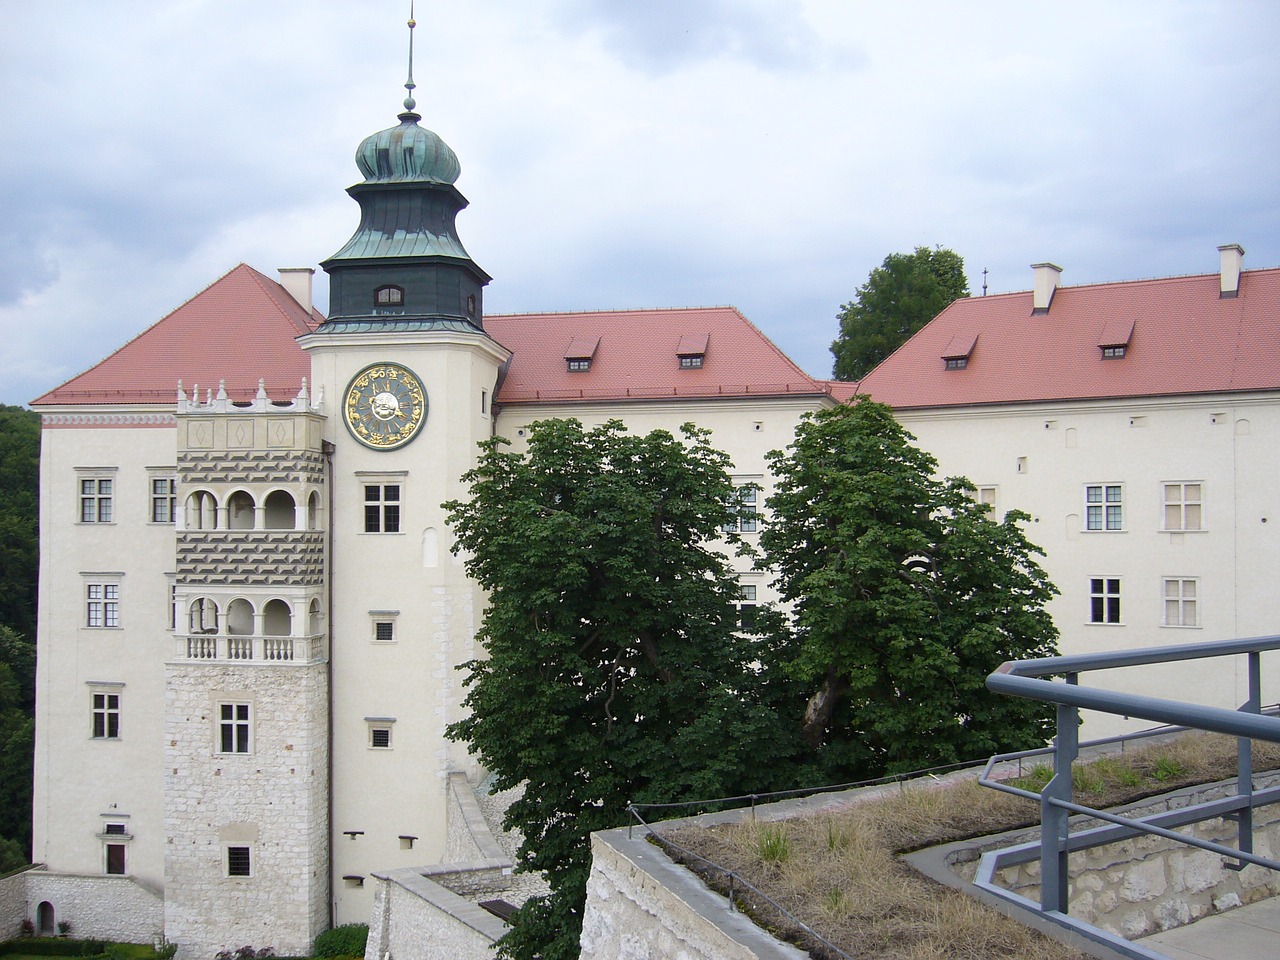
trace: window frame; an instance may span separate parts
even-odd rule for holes
[[[734,518],[723,523],[722,530],[726,533],[758,533],[760,526],[759,502],[762,490],[758,482],[752,479],[740,483],[735,481],[734,502],[732,507]]]
[[[1197,629],[1201,627],[1199,577],[1167,576],[1161,578],[1161,626],[1176,629]],[[1175,605],[1177,612],[1176,622],[1169,617],[1170,603]],[[1176,584],[1178,592],[1176,596],[1170,596],[1169,587]],[[1189,606],[1191,612],[1190,623],[1186,615]],[[1191,588],[1190,595],[1186,592],[1188,584]]]
[[[1201,533],[1207,530],[1205,511],[1204,481],[1198,480],[1174,481],[1161,481],[1161,532],[1178,533]],[[1186,526],[1187,510],[1188,506],[1198,508],[1198,525],[1194,527]],[[1181,526],[1169,526],[1169,508],[1176,508]],[[1188,499],[1186,495],[1188,487],[1198,487],[1198,498]],[[1173,500],[1169,499],[1170,488],[1177,488],[1181,499]]]
[[[754,583],[743,583],[739,582],[739,597],[737,605],[738,620],[737,624],[738,632],[746,634],[754,634],[758,632],[759,626],[757,617],[758,613],[758,586]]]
[[[254,877],[253,866],[255,858],[252,844],[241,842],[229,842],[224,844],[222,861],[224,877],[238,879],[250,879]],[[242,860],[244,869],[238,868]]]
[[[177,483],[176,474],[156,471],[149,473],[148,480],[149,501],[148,514],[148,523],[158,525],[174,525],[177,521]],[[167,519],[158,517],[160,507],[167,511]],[[156,489],[159,484],[167,485],[167,492]]]
[[[1123,577],[1103,576],[1090,576],[1089,581],[1090,588],[1089,595],[1090,599],[1088,624],[1100,626],[1124,625],[1122,600],[1123,592]]]
[[[122,714],[122,684],[95,683],[90,685],[91,728],[90,739],[101,741],[117,741],[121,739]]]
[[[101,630],[121,630],[121,599],[120,590],[121,584],[118,578],[92,574],[93,579],[85,578],[84,583],[83,604],[81,625],[84,629]]]
[[[376,288],[373,293],[373,307],[378,308],[388,308],[403,307],[405,303],[405,292],[402,286],[395,284],[385,284]]]
[[[1125,532],[1125,503],[1126,497],[1125,484],[1117,482],[1088,483],[1084,487],[1084,531],[1088,533],[1114,533]],[[1093,490],[1098,492],[1098,499],[1092,499]],[[1113,511],[1115,511],[1115,520],[1113,524]],[[1116,492],[1112,500],[1112,491]]]
[[[214,753],[220,756],[251,756],[254,752],[254,726],[253,722],[254,708],[252,701],[241,699],[221,699],[216,702],[217,713],[215,719],[215,748]],[[230,716],[226,715],[230,708]]]
[[[399,610],[370,610],[370,642],[377,644],[394,644],[398,642],[399,638],[397,627],[397,622],[399,615]],[[380,636],[380,628],[386,626],[388,635],[387,637]]]
[[[98,467],[96,468],[75,468],[77,505],[76,522],[79,525],[107,525],[116,523],[116,506],[118,467]]]
[[[364,717],[367,729],[366,745],[367,749],[375,751],[388,751],[394,749],[394,740],[393,729],[397,719],[393,717]],[[385,743],[379,744],[375,740],[385,738]]]
[[[362,504],[364,508],[363,533],[375,535],[398,535],[404,532],[404,522],[405,485],[402,478],[392,478],[393,482],[383,482],[384,478],[362,478]],[[395,490],[394,498],[389,498],[386,491]],[[371,498],[370,493],[376,490],[378,495]]]

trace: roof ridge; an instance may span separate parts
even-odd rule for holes
[[[313,332],[313,328],[306,323],[299,324],[294,315],[294,308],[300,313],[307,314],[301,304],[276,280],[266,275],[249,265],[241,264],[246,266],[252,276],[266,295],[270,298],[282,315],[294,328],[299,336]]]
[[[741,314],[736,306],[725,304],[720,305],[665,307],[619,308],[587,310],[543,311],[524,311],[516,313],[485,313],[485,319],[511,319],[556,316],[597,316],[609,314],[621,314],[720,310],[729,309]]]
[[[203,288],[164,314],[158,319],[143,329],[117,348],[31,401],[29,405],[35,405],[52,396],[72,382],[84,376],[124,351],[172,316],[222,282],[242,267],[254,272],[252,268],[242,261],[208,284]],[[178,396],[176,382],[174,388],[174,397]]]

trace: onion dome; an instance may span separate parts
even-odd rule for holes
[[[363,140],[356,153],[356,161],[367,182],[397,182],[414,181],[453,184],[460,175],[460,164],[454,152],[437,134],[418,125],[419,116],[410,109],[399,115],[400,124],[373,134]]]

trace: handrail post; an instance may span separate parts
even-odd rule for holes
[[[1253,784],[1252,739],[1247,737],[1237,737],[1238,774],[1237,779],[1237,794],[1242,797],[1253,798]],[[1248,696],[1246,703],[1239,708],[1240,712],[1261,714],[1261,687],[1260,652],[1252,651],[1247,654]],[[1253,804],[1251,800],[1239,810],[1237,819],[1238,831],[1238,847],[1242,852],[1253,853]],[[1241,859],[1236,866],[1242,870],[1247,864]]]
[[[1057,708],[1057,735],[1054,741],[1054,775],[1042,792],[1041,857],[1041,909],[1046,912],[1055,911],[1068,914],[1069,884],[1069,856],[1067,848],[1070,815],[1067,809],[1051,802],[1056,799],[1071,802],[1073,798],[1072,768],[1078,754],[1078,708],[1060,703]],[[1077,674],[1067,674],[1067,683],[1077,683]]]

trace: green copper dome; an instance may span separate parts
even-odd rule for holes
[[[356,153],[356,161],[367,183],[416,181],[453,184],[460,175],[460,164],[452,149],[435,133],[418,126],[419,115],[410,111],[399,115],[400,125],[373,134],[363,140]]]

